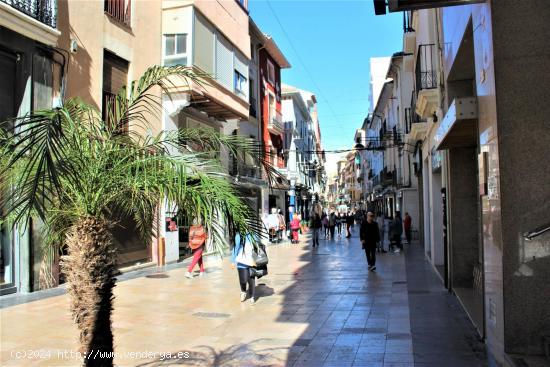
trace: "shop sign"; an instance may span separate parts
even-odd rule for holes
[[[432,173],[436,173],[441,171],[442,159],[442,155],[441,151],[436,150],[435,146],[433,146],[431,151]]]

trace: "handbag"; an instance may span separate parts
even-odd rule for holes
[[[258,247],[257,253],[256,251],[255,253],[255,257],[256,267],[263,267],[267,265],[268,263],[268,258],[266,252],[261,248],[263,247]]]

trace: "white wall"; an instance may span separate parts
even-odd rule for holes
[[[380,93],[385,82],[387,81],[386,76],[391,58],[392,57],[376,57],[370,59],[370,89],[371,93],[369,97],[370,103],[369,112],[373,111],[380,95]]]

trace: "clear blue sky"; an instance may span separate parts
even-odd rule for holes
[[[352,147],[355,130],[360,127],[369,109],[369,61],[370,57],[390,56],[395,52],[402,50],[402,13],[395,13],[375,17],[372,0],[345,1],[333,0],[285,1],[281,0],[249,0],[249,13],[263,32],[272,36],[291,64],[292,68],[284,70],[282,76],[283,82],[312,92],[317,96],[323,146],[327,150]],[[275,19],[272,9],[279,18],[281,25]],[[290,39],[285,36],[282,27]]]

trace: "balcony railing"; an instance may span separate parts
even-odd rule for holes
[[[234,163],[230,172],[231,176],[237,176],[251,178],[259,179],[261,178],[260,171],[257,167],[240,163]]]
[[[413,22],[413,12],[405,11],[403,13],[403,29],[404,33],[415,32],[415,31],[412,26]]]
[[[131,0],[104,0],[104,11],[111,16],[111,17],[128,26],[130,26],[131,22]]]
[[[284,131],[284,126],[282,120],[282,114],[278,111],[271,111],[271,117],[269,123],[269,128],[274,129],[281,130],[279,131]]]
[[[57,12],[57,0],[0,0],[0,2],[4,3],[14,8],[40,22],[53,28],[56,28]]]
[[[437,88],[437,52],[436,54],[437,49],[435,44],[423,44],[418,47],[416,66],[415,70],[416,74],[416,90],[417,92],[424,89],[430,89]]]

